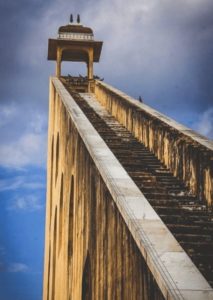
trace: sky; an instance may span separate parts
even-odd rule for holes
[[[45,212],[46,174],[46,152],[48,109],[48,88],[49,76],[54,74],[56,63],[47,61],[47,52],[48,38],[53,38],[57,36],[58,27],[68,23],[70,13],[81,15],[81,23],[94,29],[95,39],[104,41],[100,63],[95,65],[95,73],[101,77],[108,83],[122,90],[137,99],[140,95],[145,103],[204,135],[213,139],[213,0],[181,0],[177,1],[167,0],[79,0],[44,0],[0,0],[0,34],[1,38],[0,49],[0,202],[0,300],[38,300],[42,298],[42,286]],[[62,63],[62,74],[86,74],[86,65],[78,63]]]

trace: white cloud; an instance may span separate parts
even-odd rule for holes
[[[22,188],[31,189],[37,189],[35,190],[41,189],[45,189],[46,187],[44,183],[40,182],[25,182],[24,184],[23,182]]]
[[[24,273],[22,272],[27,272],[29,269],[27,265],[22,263],[12,263],[8,265],[7,270],[8,272],[15,273],[19,272]]]
[[[194,125],[195,130],[196,130],[203,135],[204,135],[212,139],[213,139],[213,108],[210,108],[210,109],[206,111],[202,114],[199,117],[197,121]]]
[[[8,210],[18,210],[31,211],[35,211],[40,210],[44,207],[43,206],[40,201],[40,200],[37,196],[33,195],[27,195],[25,196],[17,197],[14,201],[12,205],[8,207]]]
[[[156,0],[125,0],[125,6],[123,0],[96,1],[93,6],[93,1],[74,3],[73,10],[76,16],[76,10],[80,8],[82,24],[94,28],[95,39],[99,39],[104,41],[100,63],[95,65],[95,73],[126,92],[135,96],[141,94],[151,105],[166,106],[172,109],[182,110],[190,106],[189,102],[200,103],[202,86],[200,73],[204,63],[199,59],[204,57],[203,46],[211,53],[211,42],[212,38],[211,25],[206,17],[210,15],[208,11],[212,6],[212,0],[198,0],[194,1],[186,0],[175,1],[167,0],[162,1]],[[31,53],[27,62],[37,68],[43,68],[42,62],[46,62],[47,44],[48,38],[56,38],[58,26],[68,23],[69,16],[67,12],[69,4],[65,1],[55,0],[49,9],[39,16],[39,21],[33,20],[28,34],[23,42],[25,46],[20,48],[19,58],[25,62],[27,54]],[[74,72],[78,74],[75,64],[69,64],[70,68],[62,67],[62,73]],[[49,62],[48,68],[53,70],[55,62]]]
[[[201,98],[198,89],[200,85],[199,66],[196,57],[204,57],[202,53],[198,53],[201,45],[207,44],[209,45],[211,30],[197,30],[194,25],[201,26],[205,13],[211,5],[211,0],[200,0],[192,1],[186,0],[174,1],[166,0],[162,2],[157,0],[125,0],[125,6],[123,0],[111,0],[107,1],[100,1],[91,6],[91,1],[80,3],[82,15],[82,23],[93,28],[96,39],[104,40],[101,62],[95,66],[95,72],[128,93],[141,95],[149,103],[161,106],[165,105],[171,109],[183,110],[194,97]],[[39,20],[33,20],[30,26],[30,30],[22,44],[19,54],[19,59],[25,64],[27,58],[27,63],[40,70],[44,74],[47,70],[43,63],[46,63],[47,43],[48,38],[57,36],[57,30],[59,26],[68,22],[69,16],[67,12],[68,6],[67,2],[57,0],[52,3],[51,7],[39,16]],[[44,132],[46,116],[38,112],[34,114],[28,124],[28,129],[14,141],[6,142],[2,141],[0,148],[0,165],[15,168],[23,168],[29,165],[44,166],[46,159],[46,136]],[[5,109],[2,120],[8,120],[15,112],[13,106]],[[200,131],[208,133],[206,122],[201,120]],[[77,3],[74,8],[78,7]]]
[[[24,273],[29,271],[29,267],[25,264],[21,263],[10,263],[8,264],[0,262],[0,272],[4,272],[17,273]]]
[[[46,133],[26,133],[21,136],[18,140],[13,141],[0,145],[0,165],[4,167],[15,168],[20,169],[25,167],[29,165],[39,166],[44,167],[46,159]]]
[[[34,182],[32,177],[29,181],[26,176],[17,176],[13,178],[11,179],[1,179],[0,182],[0,192],[12,190],[16,190],[21,188],[24,189],[41,189],[45,188],[45,187],[44,183],[39,180],[36,177]]]
[[[44,131],[46,127],[46,119],[45,115],[38,112],[36,113],[35,113],[32,120],[31,120],[29,125],[33,132],[38,133],[40,133],[44,132]]]
[[[5,191],[11,190],[15,190],[19,188],[23,183],[23,177],[19,176],[15,177],[17,178],[11,179],[1,179],[0,182],[0,192]]]
[[[20,107],[17,102],[16,104],[12,103],[11,105],[2,105],[0,108],[0,134],[1,138],[0,149],[0,166],[19,169],[23,168],[30,165],[34,166],[45,167],[46,163],[46,140],[47,139],[46,130],[47,116],[39,111],[33,111],[27,107],[23,107],[23,103]],[[6,124],[6,128],[2,127]]]
[[[17,113],[18,112],[17,107],[14,102],[12,102],[7,105],[1,105],[0,110],[0,128],[5,125],[9,123],[14,117]]]

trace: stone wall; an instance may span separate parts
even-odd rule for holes
[[[152,151],[172,172],[175,176],[184,181],[189,188],[192,194],[197,195],[200,200],[205,202],[209,206],[213,206],[213,143],[207,139],[197,134],[191,130],[179,124],[167,117],[163,115],[146,105],[130,97],[118,90],[100,81],[96,81],[95,94],[100,103],[121,123],[130,131]]]
[[[62,101],[51,83],[50,94],[48,168],[48,188],[47,192],[45,258],[44,283],[43,300],[70,299],[74,300],[83,299],[135,299],[164,299],[150,271],[118,209],[108,189],[94,163],[86,147]]]
[[[118,299],[148,299],[152,300],[171,299],[212,299],[213,291],[207,282],[143,195],[86,117],[59,79],[53,77],[50,81],[50,94],[48,144],[48,159],[45,247],[43,294],[43,300]]]

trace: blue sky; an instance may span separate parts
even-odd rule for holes
[[[47,61],[47,41],[49,37],[56,37],[58,27],[67,23],[69,19],[69,13],[81,14],[82,23],[93,28],[96,39],[103,40],[104,44],[100,63],[95,66],[95,73],[106,81],[136,98],[142,96],[144,102],[165,114],[211,138],[213,137],[213,17],[213,0],[181,0],[177,1],[165,0],[81,0],[77,1],[57,0],[50,1],[32,0],[0,0],[0,36],[1,34],[0,77],[0,201],[1,205],[0,220],[0,298],[4,300],[14,299],[19,300],[41,300],[42,285],[45,208],[47,119],[48,115],[48,85],[49,75],[54,74],[55,64]],[[63,74],[86,74],[86,65],[62,63]]]

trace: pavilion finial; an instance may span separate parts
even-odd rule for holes
[[[80,23],[80,15],[78,13],[77,18],[77,23]]]
[[[71,13],[70,18],[70,23],[73,23],[73,15]]]

